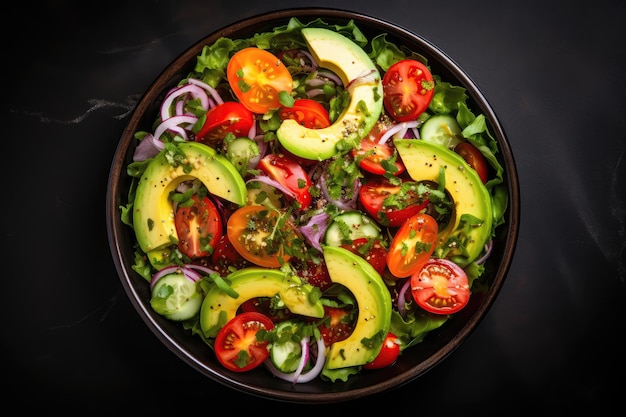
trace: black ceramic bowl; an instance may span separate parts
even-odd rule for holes
[[[501,288],[512,261],[518,233],[519,215],[519,193],[517,175],[513,157],[503,129],[488,102],[468,75],[447,55],[425,39],[396,25],[371,16],[341,10],[312,8],[281,10],[245,19],[212,33],[192,46],[176,59],[159,75],[140,100],[121,138],[113,160],[109,178],[106,213],[109,242],[115,264],[123,286],[137,312],[158,338],[163,343],[185,363],[211,379],[234,389],[258,396],[284,401],[302,403],[328,403],[344,401],[393,389],[413,380],[430,370],[452,353],[470,334],[485,316]],[[119,207],[125,205],[131,180],[126,173],[126,166],[131,161],[136,142],[133,134],[139,130],[149,130],[157,116],[159,106],[166,92],[190,72],[204,45],[213,43],[218,37],[245,38],[287,23],[293,16],[304,22],[320,17],[327,23],[345,24],[352,18],[369,39],[380,33],[388,33],[387,39],[399,45],[404,45],[427,58],[433,72],[453,84],[463,86],[470,98],[468,104],[475,114],[483,113],[488,120],[490,131],[499,143],[498,157],[505,170],[505,182],[509,195],[508,209],[505,215],[506,223],[498,228],[493,252],[486,264],[485,274],[488,286],[487,292],[473,294],[468,305],[440,328],[428,334],[423,342],[406,350],[393,366],[374,372],[363,372],[344,382],[330,383],[319,379],[309,383],[293,385],[274,377],[262,367],[251,372],[237,373],[228,371],[218,363],[213,352],[197,337],[186,332],[179,325],[156,314],[149,304],[149,287],[144,279],[131,269],[134,259],[133,246],[134,236],[130,228],[121,222]]]

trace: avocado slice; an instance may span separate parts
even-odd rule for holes
[[[347,339],[333,343],[329,349],[325,366],[328,370],[363,365],[375,359],[382,347],[383,341],[388,332],[390,326],[392,307],[391,296],[382,278],[368,262],[359,256],[341,247],[325,246],[323,250],[325,260],[332,282],[341,284],[351,291],[357,302],[359,311],[354,330]]]
[[[139,246],[146,253],[169,246],[172,242],[177,240],[173,208],[169,195],[181,182],[197,178],[205,185],[210,193],[241,206],[246,204],[247,192],[244,180],[233,165],[224,157],[216,153],[213,148],[197,142],[183,142],[178,145],[179,149],[184,153],[193,168],[187,173],[183,171],[183,166],[174,167],[167,161],[165,151],[161,151],[148,165],[137,186],[133,209],[133,225]]]
[[[460,155],[442,145],[422,140],[408,139],[395,139],[394,144],[412,179],[416,181],[431,181],[439,184],[441,170],[445,171],[445,188],[453,202],[454,212],[449,223],[444,229],[439,231],[438,248],[447,248],[452,240],[459,240],[465,245],[465,252],[454,250],[449,251],[448,257],[453,256],[456,263],[464,267],[469,264],[479,256],[483,249],[485,244],[491,236],[493,220],[491,196],[477,174]],[[470,228],[468,232],[463,226],[459,228],[462,215],[468,215],[480,220],[480,224]]]
[[[319,28],[303,28],[302,33],[310,51],[320,67],[329,69],[339,76],[350,94],[350,102],[331,126],[320,129],[308,129],[292,119],[283,121],[276,133],[279,141],[287,150],[296,155],[310,160],[325,160],[337,154],[337,143],[343,140],[354,146],[369,132],[380,116],[383,107],[381,78],[378,69],[362,48],[346,37],[329,29]],[[349,84],[354,80],[367,74],[367,81]]]
[[[321,319],[324,315],[324,308],[319,300],[312,301],[310,295],[314,287],[310,284],[303,283],[299,278],[292,275],[287,275],[280,270],[255,267],[249,267],[235,271],[228,275],[227,279],[230,283],[230,287],[238,294],[238,298],[233,298],[216,285],[211,287],[207,293],[201,307],[200,316],[200,324],[203,331],[209,338],[215,336],[223,325],[235,316],[240,305],[250,299],[257,297],[271,297],[278,295],[283,303],[292,313]]]

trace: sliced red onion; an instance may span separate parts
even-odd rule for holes
[[[133,161],[143,161],[152,157],[156,156],[164,147],[163,142],[155,138],[152,134],[148,134],[140,141],[134,152],[133,157]]]
[[[210,274],[216,273],[216,271],[210,268],[201,265],[191,264],[186,264],[185,267],[187,268],[196,270],[202,272],[207,275],[212,275]]]
[[[219,104],[223,104],[223,100],[215,88],[214,88],[202,81],[197,79],[191,78],[189,78],[188,81],[191,84],[193,84],[201,87],[207,91],[208,91],[211,96],[215,102],[215,103]]]
[[[317,63],[314,58],[310,52],[304,49],[300,49],[299,52],[303,55],[309,59],[312,69],[313,70],[315,70],[317,67]],[[301,61],[301,65],[305,67],[305,63]]]
[[[327,71],[318,71],[317,75],[320,77],[325,78],[333,82],[337,85],[341,86],[343,83],[341,79],[334,73]]]
[[[326,182],[325,175],[322,173],[319,178],[319,187],[327,201],[336,206],[342,210],[346,211],[355,209],[357,203],[359,192],[360,185],[360,181],[357,177],[353,185],[353,197],[350,199],[344,199],[340,200],[334,199],[330,196]]]
[[[493,239],[492,239],[487,243],[485,244],[485,248],[486,252],[483,256],[475,261],[476,264],[481,264],[483,263],[488,259],[492,252],[493,248]]]
[[[315,87],[321,86],[327,83],[327,81],[319,78],[312,78],[307,80],[306,79],[305,83],[310,86]]]
[[[361,73],[354,79],[349,81],[345,88],[347,89],[351,89],[354,87],[365,84],[373,83],[377,81],[376,76],[376,70],[370,69],[371,70],[366,70]]]
[[[324,90],[320,88],[316,88],[308,90],[305,93],[308,98],[312,98],[322,94],[324,94]]]
[[[302,350],[301,360],[296,371],[289,373],[285,373],[278,370],[272,363],[270,359],[268,359],[264,362],[268,370],[277,377],[286,381],[292,382],[292,384],[309,382],[316,378],[321,372],[325,363],[325,347],[323,338],[317,339],[317,354],[315,357],[315,364],[310,370],[305,373],[301,373],[304,367],[312,355],[310,355],[309,337],[304,337],[301,342]]]
[[[409,128],[413,129],[418,127],[419,125],[418,121],[414,121],[406,122],[399,123],[393,126],[384,133],[381,137],[378,143],[382,145],[388,141],[392,136],[396,135],[403,138]]]
[[[296,194],[292,191],[278,182],[265,175],[259,175],[248,180],[246,183],[257,181],[265,183],[277,189],[286,195],[292,198],[296,198]]]
[[[402,286],[398,294],[398,302],[397,300],[398,310],[399,314],[404,318],[406,315],[407,308],[406,307],[406,298],[405,298],[407,290],[409,289],[411,280],[409,277]]]
[[[177,126],[184,125],[192,125],[196,123],[198,119],[196,116],[182,115],[184,116],[173,116],[166,120],[161,123],[156,129],[154,135],[155,138],[160,139],[161,135],[166,131]]]
[[[326,212],[322,212],[312,216],[307,224],[300,227],[299,229],[302,234],[305,238],[313,247],[322,252],[321,241],[324,235],[328,225],[328,220],[330,219],[330,215]]]
[[[193,282],[196,282],[202,278],[197,272],[185,267],[175,266],[168,266],[156,272],[152,277],[150,284],[150,289],[152,289],[158,280],[165,276],[175,273],[181,273]]]
[[[293,382],[294,384],[298,382],[298,378],[300,377],[303,370],[309,359],[310,353],[310,349],[309,345],[310,337],[306,336],[302,338],[300,343],[301,347],[301,356],[300,361],[297,368],[293,374]]]
[[[199,86],[192,84],[187,84],[173,90],[168,93],[161,106],[161,120],[164,121],[172,117],[171,108],[175,100],[187,94],[191,94],[196,99],[200,99],[201,104],[204,109],[208,109],[209,101],[206,92]]]
[[[317,377],[321,372],[325,364],[325,345],[322,337],[317,340],[317,353],[315,365],[307,372],[299,376],[297,380],[293,383],[304,383],[309,382]]]

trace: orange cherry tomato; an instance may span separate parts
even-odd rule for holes
[[[280,59],[270,52],[256,47],[249,47],[236,52],[231,58],[227,67],[227,78],[233,91],[241,103],[254,113],[263,114],[271,110],[280,108],[279,93],[284,92],[291,94],[293,87],[293,79],[288,69]]]
[[[400,228],[393,239],[388,252],[387,261],[387,266],[391,274],[398,278],[408,277],[419,271],[431,256],[436,246],[438,234],[438,225],[436,221],[432,216],[423,213],[419,213],[407,219]]]
[[[283,212],[260,205],[249,205],[240,208],[233,212],[227,221],[227,236],[235,250],[245,259],[261,267],[276,268],[280,267],[282,263],[288,261],[291,256],[285,253],[285,247],[297,237],[293,231],[280,224]]]

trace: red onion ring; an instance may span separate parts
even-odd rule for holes
[[[186,264],[185,267],[191,269],[192,269],[205,273],[206,275],[210,275],[211,274],[216,273],[216,271],[207,267],[201,265],[191,264]]]
[[[410,282],[411,280],[410,278],[406,280],[406,281],[402,286],[399,292],[398,293],[398,298],[397,305],[399,314],[404,318],[406,315],[407,308],[406,307],[406,300],[405,296],[407,291],[410,286]]]
[[[202,81],[197,79],[191,78],[189,78],[188,81],[191,84],[193,84],[201,87],[207,91],[208,91],[211,96],[215,102],[215,103],[219,104],[223,104],[223,100],[215,88],[214,88]]]
[[[264,362],[268,370],[275,376],[286,381],[292,382],[292,384],[309,382],[318,376],[321,372],[325,363],[325,346],[323,338],[317,339],[317,354],[315,357],[315,364],[310,370],[302,374],[302,370],[312,355],[310,355],[309,337],[304,337],[301,342],[302,350],[301,360],[296,371],[289,373],[285,373],[280,371],[272,364],[270,359],[268,359]]]
[[[171,107],[175,100],[187,94],[191,94],[195,99],[199,99],[202,107],[206,110],[208,110],[209,100],[205,91],[199,86],[192,84],[187,84],[170,91],[164,100],[161,106],[161,120],[164,121],[172,117]]]
[[[322,212],[312,216],[307,224],[299,228],[302,234],[313,247],[322,252],[321,241],[324,235],[328,225],[328,220],[330,219],[330,215],[326,212]]]
[[[354,79],[349,81],[345,88],[349,90],[354,87],[365,84],[372,83],[376,82],[376,70],[370,69],[371,70],[366,70],[362,72]]]
[[[164,147],[163,143],[155,138],[152,134],[148,134],[140,141],[135,150],[133,156],[133,161],[143,161],[152,157],[156,156]]]
[[[166,120],[161,123],[156,129],[154,135],[155,139],[160,139],[161,135],[166,131],[171,129],[173,127],[179,126],[184,124],[187,125],[191,124],[192,125],[196,123],[198,119],[196,116],[180,115],[181,116],[173,116]]]
[[[492,239],[487,243],[486,242],[485,247],[486,253],[481,257],[474,262],[477,264],[481,264],[485,262],[488,259],[492,252],[493,248],[493,239]]]
[[[156,272],[152,277],[150,284],[150,289],[152,289],[158,280],[165,276],[176,273],[181,273],[190,280],[194,283],[201,279],[200,274],[186,267],[176,266],[168,266]]]
[[[265,183],[277,189],[286,195],[292,198],[296,197],[295,193],[286,187],[274,180],[267,176],[260,175],[250,179],[246,181],[246,184],[250,182],[257,181]]]
[[[419,121],[412,121],[406,122],[399,123],[393,126],[384,133],[380,138],[378,143],[382,145],[388,141],[391,137],[397,134],[399,137],[403,137],[406,133],[409,128],[416,129],[419,125]]]

